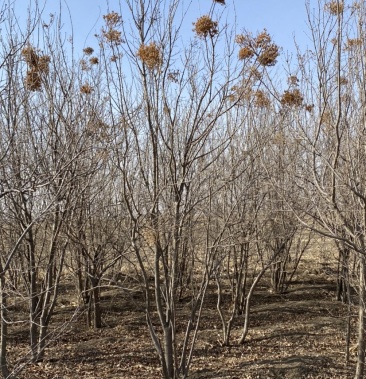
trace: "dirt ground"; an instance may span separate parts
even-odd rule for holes
[[[302,271],[285,295],[277,295],[269,292],[264,281],[256,291],[253,300],[250,329],[246,343],[242,346],[237,344],[237,340],[241,334],[243,321],[239,316],[232,333],[231,346],[227,347],[221,345],[221,326],[216,307],[215,285],[210,286],[189,378],[194,379],[215,378],[219,379],[266,378],[349,378],[353,376],[355,361],[354,351],[348,366],[345,365],[345,341],[347,318],[347,307],[335,299],[335,277],[329,271],[329,267],[320,262],[310,270],[305,269],[308,263],[305,258],[299,270]],[[99,330],[88,330],[85,326],[85,318],[75,316],[71,323],[67,323],[75,307],[64,293],[61,297],[55,318],[60,327],[47,351],[45,360],[37,364],[26,366],[19,378],[55,379],[92,378],[108,379],[161,378],[161,373],[158,361],[147,330],[139,292],[131,296],[118,289],[109,289],[104,292],[103,297],[104,320],[105,327]],[[10,329],[10,355],[16,357],[27,353],[27,331],[18,326]],[[352,317],[352,324],[355,331],[356,318]],[[354,346],[354,337],[350,346]]]

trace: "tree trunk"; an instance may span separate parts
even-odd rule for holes
[[[101,328],[102,326],[101,308],[100,303],[100,295],[99,280],[94,278],[91,279],[92,284],[93,304],[93,324],[94,328]]]
[[[347,303],[349,299],[348,298],[348,277],[349,261],[348,256],[349,258],[349,252],[346,247],[338,246],[339,252],[338,269],[337,286],[337,290],[336,297],[338,301],[342,301],[343,303]]]
[[[254,290],[262,277],[269,266],[266,266],[261,270],[253,282],[248,292],[248,294],[246,299],[245,312],[245,320],[242,335],[239,341],[239,344],[244,344],[247,335],[249,330],[250,307],[251,298],[254,292]]]
[[[365,302],[365,294],[366,296],[365,285],[366,267],[365,263],[366,257],[362,255],[360,258],[360,266],[359,289],[359,310],[358,333],[358,353],[356,371],[355,375],[355,379],[360,379],[364,378],[365,354],[365,329],[366,325]]]
[[[1,309],[0,313],[1,321],[1,330],[0,353],[0,357],[1,373],[3,378],[9,378],[9,371],[6,358],[7,352],[7,340],[8,336],[7,331],[7,295],[5,287],[5,276],[3,273],[0,277],[0,283]]]
[[[168,378],[171,379],[175,379],[174,368],[174,363],[173,345],[173,341],[172,328],[170,322],[168,326],[164,328],[164,342],[165,360],[167,368]]]
[[[39,309],[39,305],[40,300],[37,294],[37,277],[36,268],[35,249],[35,245],[33,241],[33,237],[31,237],[28,246],[29,262],[28,260],[29,270],[29,283],[30,287],[29,292],[30,300],[29,298],[30,304],[29,316],[30,318],[30,344],[31,350],[32,362],[36,362],[38,357],[37,344],[38,343],[37,338]]]

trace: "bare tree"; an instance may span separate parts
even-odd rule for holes
[[[183,19],[179,19],[178,14],[186,11],[179,0],[170,3],[134,0],[126,2],[130,12],[129,19],[124,19],[126,12],[120,14],[112,12],[104,16],[105,24],[100,37],[104,49],[102,59],[106,68],[110,94],[110,111],[113,116],[115,163],[120,172],[121,196],[129,219],[130,239],[140,271],[146,302],[145,312],[148,326],[154,346],[159,356],[165,378],[187,377],[199,324],[204,296],[213,267],[217,241],[224,225],[217,229],[219,234],[215,236],[213,228],[208,222],[213,220],[209,205],[217,194],[220,180],[212,170],[212,165],[225,150],[235,130],[226,129],[224,115],[234,106],[229,98],[231,85],[238,79],[241,71],[234,48],[234,35],[218,23],[220,8],[213,6],[208,15],[199,17],[194,26],[195,37],[183,45],[180,38]],[[178,304],[183,282],[190,299],[190,312],[187,319],[186,332],[182,335],[178,332],[182,311]],[[181,268],[194,274],[182,273]]]
[[[358,357],[355,378],[362,378],[364,374],[365,341],[364,337],[365,321],[365,198],[364,169],[365,151],[364,147],[365,125],[365,65],[364,58],[365,44],[365,11],[363,2],[351,5],[341,1],[319,2],[319,8],[312,12],[309,4],[309,24],[313,42],[312,51],[300,58],[302,81],[301,91],[307,104],[301,117],[296,120],[296,131],[305,148],[300,165],[302,173],[295,178],[301,192],[309,201],[306,211],[316,223],[315,229],[320,233],[336,240],[342,245],[346,260],[347,250],[357,256],[359,266],[358,301],[359,312],[358,329]],[[302,222],[307,222],[305,217]]]

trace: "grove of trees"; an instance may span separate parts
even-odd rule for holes
[[[315,8],[307,4],[309,47],[305,52],[298,49],[296,59],[280,64],[283,52],[267,31],[247,31],[244,25],[229,25],[226,18],[229,5],[223,0],[209,0],[206,14],[199,14],[187,36],[186,14],[189,6],[180,0],[124,0],[103,16],[103,26],[93,45],[77,52],[63,33],[61,15],[44,15],[35,3],[30,12],[26,30],[21,28],[11,2],[4,2],[0,11],[0,282],[1,322],[0,362],[2,378],[14,379],[28,363],[42,361],[49,342],[66,328],[55,329],[52,324],[59,294],[68,277],[73,279],[78,306],[69,321],[82,312],[89,328],[101,328],[104,320],[100,303],[104,287],[138,287],[143,296],[146,324],[165,379],[187,378],[195,350],[208,288],[215,287],[222,345],[244,344],[250,327],[251,301],[258,284],[266,274],[270,279],[271,292],[286,293],[311,240],[323,236],[331,239],[339,254],[337,298],[358,307],[358,351],[355,379],[365,377],[366,279],[366,10],[365,1],[319,0]],[[17,361],[9,357],[12,324],[21,322],[28,329],[29,353]],[[9,317],[9,304],[20,304],[27,309],[28,319]],[[232,329],[238,322],[242,327],[239,340],[232,337]],[[230,303],[223,305],[223,295],[229,293]],[[178,306],[183,299],[190,309]]]

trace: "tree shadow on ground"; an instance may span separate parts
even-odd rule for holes
[[[318,335],[315,333],[310,333],[306,331],[303,332],[299,331],[289,331],[279,332],[275,331],[277,332],[272,333],[269,335],[256,337],[252,337],[250,341],[250,343],[257,342],[268,341],[276,339],[289,337],[293,338],[308,337],[314,336],[315,337]]]
[[[326,373],[326,367],[330,365],[331,361],[329,358],[322,356],[300,355],[296,355],[279,359],[263,360],[255,362],[258,371],[259,377],[297,379],[310,377],[313,374],[317,374],[319,371],[319,367],[323,367],[322,373]],[[253,361],[249,363],[243,363],[241,367],[244,371],[249,365],[253,365]]]
[[[224,368],[216,371],[206,367],[196,371],[189,376],[190,379],[223,378],[227,379],[244,378],[252,378],[267,379],[271,378],[296,379],[307,378],[311,377],[319,372],[319,366],[323,367],[322,372],[326,373],[326,367],[330,365],[331,361],[327,357],[304,355],[302,356],[292,356],[280,359],[264,360],[253,362],[243,362],[240,366],[241,376],[238,376],[238,368],[234,371],[229,368]]]

